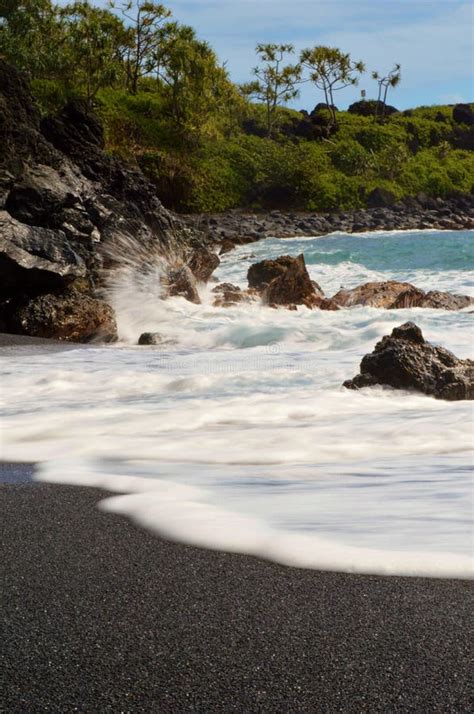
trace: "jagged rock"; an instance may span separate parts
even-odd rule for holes
[[[195,277],[200,282],[207,283],[213,273],[220,264],[220,260],[217,254],[203,246],[193,250],[188,260],[188,265]]]
[[[323,295],[318,285],[313,283],[307,271],[303,255],[302,254],[296,258],[290,258],[288,262],[288,255],[271,262],[275,263],[280,268],[284,268],[283,270],[279,270],[277,275],[269,281],[263,292],[264,299],[267,303],[277,305],[305,305],[308,307],[313,307],[319,304]],[[271,272],[270,265],[263,272],[268,276]]]
[[[249,267],[247,276],[250,289],[257,290],[265,302],[273,307],[280,306],[289,306],[304,305],[311,308],[319,306],[324,298],[324,294],[319,285],[311,279],[307,271],[303,253],[296,258],[289,256],[281,256],[275,259],[264,260]]]
[[[182,266],[178,267],[171,267],[168,271],[165,279],[168,297],[177,296],[183,297],[190,302],[197,304],[201,303],[198,291],[196,285],[196,279],[188,266]]]
[[[456,295],[445,292],[435,291],[425,292],[408,283],[392,281],[366,283],[351,290],[342,289],[331,299],[341,307],[351,307],[357,305],[390,309],[399,309],[416,307],[451,310],[461,310],[474,302],[471,297]]]
[[[369,282],[350,290],[342,289],[335,294],[332,299],[337,304],[342,307],[351,307],[356,305],[360,305],[381,308],[391,308],[396,299],[402,294],[415,288],[410,284],[396,281],[387,281],[383,282]]]
[[[86,342],[96,339],[111,341],[117,339],[117,328],[112,308],[104,302],[74,290],[70,290],[59,294],[45,294],[30,298],[15,308],[7,323],[11,332],[38,337],[48,337],[71,342]]]
[[[241,288],[230,283],[221,283],[213,288],[211,292],[217,294],[213,304],[216,307],[229,307],[242,302],[250,302],[255,299],[259,295],[255,289],[241,290]]]
[[[440,291],[430,291],[426,293],[414,287],[413,289],[399,295],[392,306],[392,308],[410,308],[415,307],[447,310],[454,311],[460,310],[465,308],[474,303],[472,298],[468,296],[458,295]]]
[[[84,261],[74,250],[62,231],[30,226],[21,223],[14,219],[5,211],[0,211],[0,295],[4,297],[27,293],[57,290],[65,287],[77,278],[83,278],[86,274],[86,267]]]
[[[324,293],[320,287],[316,282],[311,280],[307,272],[303,254],[296,258],[289,256],[281,256],[275,259],[267,259],[251,265],[248,271],[247,276],[249,287],[259,290],[264,290],[270,283],[274,279],[284,274],[291,266],[298,265],[304,278],[311,283],[314,292],[323,297]]]
[[[235,249],[235,243],[229,239],[225,239],[221,242],[220,247],[219,255],[223,255]]]
[[[140,171],[105,152],[103,132],[100,122],[77,103],[69,103],[58,116],[41,119],[22,73],[0,59],[0,129],[2,144],[0,160],[0,297],[4,298],[2,313],[5,320],[15,323],[12,311],[18,303],[17,297],[56,293],[61,289],[65,290],[71,281],[93,299],[95,291],[103,279],[103,268],[111,269],[132,254],[174,256],[184,264],[191,251],[205,247],[211,239],[194,226],[187,226],[163,207],[156,195],[155,188]],[[70,304],[70,296],[64,295],[64,304]],[[78,332],[84,331],[80,322]]]
[[[249,287],[261,290],[265,289],[273,279],[283,274],[293,263],[295,259],[290,256],[282,256],[276,259],[269,259],[261,261],[250,266],[248,270],[247,277]]]
[[[460,310],[465,308],[474,303],[473,297],[453,294],[447,292],[435,291],[429,291],[424,297],[419,306],[420,307],[449,310]]]
[[[438,398],[452,401],[457,400],[474,399],[474,361],[459,359],[443,347],[436,347],[425,340],[420,329],[414,323],[408,322],[399,327],[394,328],[390,336],[385,336],[375,347],[374,351],[362,359],[360,373],[354,379],[344,382],[345,388],[354,389],[377,385],[386,385],[398,389],[415,390]]]
[[[163,337],[159,333],[151,332],[146,332],[141,334],[138,340],[138,345],[157,345],[163,343]]]

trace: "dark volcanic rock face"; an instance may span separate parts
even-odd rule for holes
[[[437,398],[453,401],[458,400],[474,399],[474,362],[470,360],[461,360],[444,348],[434,346],[425,340],[420,329],[412,322],[393,329],[391,336],[385,336],[375,347],[374,351],[362,359],[359,375],[343,384],[346,388],[355,389],[377,385],[386,385],[398,389],[415,390]]]
[[[96,291],[101,285],[103,267],[114,268],[124,251],[129,259],[136,250],[145,255],[173,256],[173,261],[185,265],[190,261],[200,280],[206,280],[218,258],[205,249],[205,237],[198,230],[188,227],[162,207],[153,187],[140,171],[105,153],[102,127],[96,118],[87,114],[79,104],[69,104],[60,115],[41,120],[25,81],[19,72],[0,60],[0,128],[2,143],[0,162],[0,295],[3,300],[3,323],[24,333],[82,341],[90,339],[90,328],[96,323],[99,333],[109,336],[110,328],[99,329],[101,322],[109,324],[110,308],[96,297]],[[67,327],[55,329],[51,317],[56,313],[61,320],[69,309]],[[95,310],[103,316],[92,320],[91,313]],[[75,315],[78,321],[76,330],[71,326]],[[85,299],[79,305],[78,293],[83,293]],[[34,306],[34,315],[27,310],[26,305]],[[45,296],[45,302],[34,302],[41,295]],[[58,308],[62,300],[63,314]]]
[[[7,325],[13,333],[42,337],[48,337],[66,341],[79,342],[87,342],[94,339],[99,339],[103,341],[112,341],[116,339],[117,331],[114,314],[112,308],[104,302],[74,290],[70,290],[59,294],[45,294],[34,297],[17,306],[9,318]]]
[[[0,285],[0,297],[8,297],[23,290],[34,292],[65,287],[75,280],[86,276],[86,266],[83,260],[74,250],[63,231],[57,231],[41,227],[34,227],[21,223],[13,218],[5,211],[0,211],[0,274],[2,278]],[[28,284],[23,283],[27,278]]]

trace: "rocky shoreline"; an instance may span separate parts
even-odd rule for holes
[[[432,198],[422,194],[395,202],[381,190],[375,190],[372,195],[373,206],[369,208],[321,214],[313,213],[273,211],[249,213],[238,209],[216,214],[205,214],[187,215],[182,217],[189,227],[203,231],[211,235],[214,243],[220,246],[220,253],[228,252],[235,246],[254,242],[269,237],[280,238],[320,236],[335,232],[355,233],[377,231],[410,230],[474,230],[474,194],[465,194],[444,199],[440,198]]]
[[[0,330],[8,333],[75,342],[118,339],[114,310],[108,303],[108,278],[124,268],[137,274],[154,274],[161,297],[180,296],[194,303],[200,303],[199,284],[206,283],[220,263],[219,256],[239,245],[270,237],[318,236],[339,231],[350,233],[386,230],[432,229],[451,230],[474,229],[474,194],[435,199],[421,194],[397,202],[390,192],[378,187],[369,196],[369,209],[324,214],[271,212],[250,214],[237,210],[215,215],[176,215],[165,209],[157,197],[155,188],[139,170],[106,153],[103,129],[98,119],[73,102],[55,117],[41,117],[23,75],[0,59],[0,133],[3,143],[0,159]],[[309,279],[303,258],[279,257],[246,291],[232,285],[216,286],[215,305],[222,306],[257,299],[270,306],[296,309],[297,305],[333,311],[356,303],[386,307],[433,307],[443,309],[462,309],[472,303],[469,298],[442,293],[426,294],[411,284],[360,286],[359,293],[329,298]]]
[[[2,142],[0,157],[0,331],[83,343],[92,339],[115,340],[117,335],[114,311],[106,302],[105,275],[118,266],[127,265],[145,273],[160,258],[169,268],[169,274],[164,276],[164,290],[171,294],[191,293],[190,274],[199,280],[218,259],[207,249],[208,237],[186,225],[163,207],[153,186],[138,169],[106,153],[103,129],[99,121],[76,102],[68,104],[59,116],[41,117],[24,75],[0,59],[0,135]]]

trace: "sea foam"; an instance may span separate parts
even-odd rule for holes
[[[53,357],[42,349],[2,357],[2,458],[39,462],[39,480],[95,486],[120,494],[104,501],[102,508],[128,515],[138,523],[166,537],[206,547],[248,553],[296,566],[349,571],[464,578],[472,576],[472,403],[445,403],[419,394],[376,388],[351,393],[341,387],[342,382],[356,373],[361,358],[385,334],[408,318],[417,321],[427,338],[447,347],[460,357],[473,357],[472,316],[468,311],[350,309],[337,312],[271,310],[258,303],[213,308],[211,286],[201,289],[203,304],[195,306],[178,297],[163,302],[159,285],[163,267],[159,258],[144,274],[130,256],[110,284],[110,297],[117,311],[121,341],[116,345],[71,349]],[[240,248],[225,256],[216,278],[244,285],[248,264],[265,256],[305,252],[311,274],[328,293],[372,279],[408,279],[424,289],[448,288],[454,292],[471,292],[472,232],[458,233],[404,233],[375,236],[333,236],[308,240],[265,241]],[[137,347],[137,337],[144,330],[160,331],[168,342],[165,346]]]

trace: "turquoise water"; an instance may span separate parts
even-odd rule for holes
[[[471,402],[444,403],[423,395],[379,388],[353,392],[341,388],[344,380],[356,375],[361,359],[381,337],[406,320],[415,320],[429,340],[449,348],[460,357],[474,357],[472,311],[450,312],[415,309],[391,311],[360,307],[336,312],[272,310],[258,303],[214,309],[210,286],[201,289],[202,305],[194,305],[176,297],[163,303],[153,283],[128,271],[112,292],[122,341],[117,345],[67,351],[60,356],[41,351],[2,357],[4,459],[40,461],[40,477],[46,481],[97,485],[126,494],[104,503],[104,508],[124,513],[145,527],[171,538],[203,546],[250,553],[298,566],[351,571],[466,577],[472,575],[473,525],[472,451],[473,411]],[[242,247],[225,256],[216,277],[245,286],[248,265],[264,257],[304,253],[311,275],[330,296],[342,286],[352,287],[366,281],[389,278],[412,281],[418,287],[473,294],[474,232],[408,232],[264,241]],[[135,346],[138,337],[145,330],[157,330],[171,341],[165,348]]]

